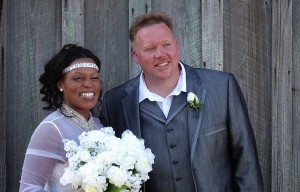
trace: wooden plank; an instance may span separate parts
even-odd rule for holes
[[[89,0],[85,2],[85,29],[87,32],[85,35],[85,47],[89,48],[97,55],[98,55],[102,63],[102,66],[100,74],[102,83],[102,90],[106,91],[123,83],[129,79],[129,58],[128,49],[129,45],[128,32],[128,1],[112,0]]]
[[[255,134],[261,168],[264,181],[265,191],[270,191],[271,181],[271,151],[272,141],[270,137],[272,133],[271,126],[271,101],[272,97],[271,90],[271,42],[270,38],[271,16],[270,18],[271,1],[245,1],[234,0],[230,1],[224,1],[223,6],[224,11],[223,26],[224,30],[223,35],[224,40],[223,48],[224,62],[223,67],[224,71],[233,73],[237,79],[240,85],[246,100],[249,112],[250,120]]]
[[[6,139],[4,121],[4,111],[3,102],[4,92],[2,91],[0,93],[0,123],[1,121],[0,128],[0,188],[4,191],[6,191],[6,160]],[[5,30],[5,22],[4,22],[6,18],[6,9],[4,9],[6,6],[6,0],[2,1],[2,0],[0,2],[0,49],[1,47],[0,54],[0,75],[1,79],[0,90],[4,90],[3,89],[3,75],[4,77],[3,71],[4,73],[3,67],[4,63],[3,46],[3,39],[6,39],[4,34]]]
[[[300,135],[300,81],[300,44],[300,19],[299,21],[300,15],[300,1],[293,1],[292,15],[292,40],[293,68],[293,87],[292,89],[293,93],[292,102],[293,110],[292,108],[293,114],[293,147],[294,149],[293,158],[292,166],[293,164],[292,181],[293,191],[300,191]]]
[[[136,16],[151,12],[151,1],[149,0],[138,0],[140,1],[133,0],[129,0],[129,9],[128,7],[129,13],[129,25],[128,29],[131,25],[131,24]],[[129,63],[130,65],[129,70],[129,74],[130,78],[132,78],[136,76],[140,73],[141,70],[140,65],[136,64],[132,58],[131,55],[131,45],[129,40]]]
[[[63,0],[62,3],[62,9],[63,7],[62,14],[62,44],[71,43],[75,43],[79,45],[84,46],[84,0]]]
[[[219,1],[203,0],[202,3],[202,43],[203,51],[202,49],[203,55],[203,64],[205,68],[213,69],[222,71],[223,69],[223,27],[224,29],[223,22],[223,16],[224,18],[223,9],[223,1]]]
[[[292,3],[289,1],[273,1],[272,8],[273,19],[272,24],[272,55],[273,59],[272,96],[272,138],[272,191],[276,192],[279,191],[283,191],[287,192],[294,191],[293,181],[294,172],[296,171],[294,168],[295,163],[294,156],[297,152],[293,146],[294,133],[293,128],[293,104],[290,99],[293,98],[292,90],[293,78],[293,65],[292,60],[293,56],[292,43]]]
[[[19,187],[19,181],[25,153],[29,140],[33,131],[41,120],[46,116],[47,112],[42,110],[43,104],[40,100],[40,93],[39,95],[40,85],[38,79],[42,72],[46,61],[57,51],[61,48],[61,4],[60,0],[50,1],[46,0],[30,1],[8,0],[6,7],[5,33],[6,35],[3,43],[4,49],[3,55],[4,57],[4,63],[3,80],[4,84],[3,91],[4,95],[3,102],[4,106],[3,113],[5,114],[4,125],[6,133],[6,147],[7,151],[6,162],[6,191],[18,191]]]

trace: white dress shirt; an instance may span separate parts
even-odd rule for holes
[[[169,95],[164,98],[152,92],[148,89],[144,79],[143,72],[143,70],[140,76],[139,87],[139,103],[148,98],[151,101],[156,101],[158,105],[164,114],[167,119],[167,117],[172,103],[173,97],[178,95],[182,92],[186,92],[186,72],[184,67],[182,63],[179,60],[179,63],[181,67],[180,75],[177,83],[175,87],[170,93]]]

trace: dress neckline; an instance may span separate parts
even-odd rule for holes
[[[79,113],[74,110],[69,106],[65,103],[62,103],[61,110],[62,113],[67,117],[74,122],[81,128],[85,131],[91,131],[95,129],[95,126],[91,112],[90,113],[90,117],[88,121]]]

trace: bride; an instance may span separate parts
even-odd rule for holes
[[[100,61],[92,52],[82,47],[72,44],[67,44],[45,65],[45,72],[40,76],[39,80],[43,86],[40,91],[44,96],[41,101],[46,102],[48,106],[43,109],[55,110],[41,122],[33,133],[26,152],[22,172],[19,192],[46,191],[56,192],[61,191],[76,191],[76,190],[66,186],[61,185],[59,181],[67,164],[66,154],[62,140],[67,139],[78,141],[78,136],[84,131],[98,130],[103,126],[99,119],[92,116],[91,111],[96,105],[100,97],[101,88],[99,79]]]

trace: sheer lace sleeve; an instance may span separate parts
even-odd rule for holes
[[[50,122],[44,122],[38,126],[32,136],[26,153],[21,176],[20,187],[21,192],[45,191],[44,188],[48,180],[51,175],[56,164],[59,162],[63,163],[66,162],[64,148],[63,149],[62,137],[58,128],[54,123]]]
[[[66,153],[64,149],[63,139],[70,139],[79,142],[78,137],[83,131],[77,124],[65,116],[58,110],[57,110],[44,119],[34,132],[29,143],[25,156],[20,183],[20,192],[25,192],[46,191],[47,187],[51,192],[70,191],[77,191],[70,187],[61,185],[59,181],[67,162]],[[92,118],[95,124],[95,128],[99,129],[103,126],[98,118]]]

